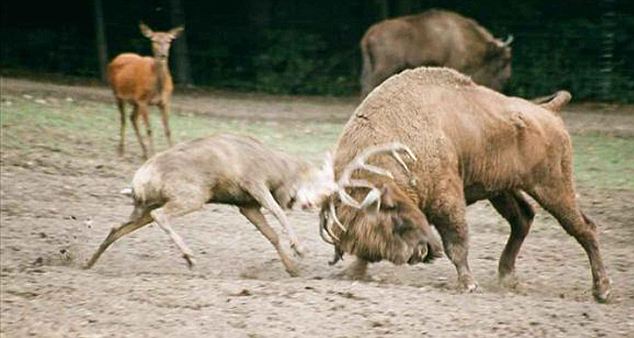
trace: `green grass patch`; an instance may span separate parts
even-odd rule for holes
[[[579,185],[590,187],[610,188],[617,189],[634,190],[634,139],[630,138],[621,138],[602,135],[573,135],[574,157],[575,177]]]
[[[96,150],[114,154],[119,137],[119,114],[115,105],[86,101],[47,100],[3,95],[0,118],[2,129],[2,147],[27,151],[34,146],[43,146],[73,153],[73,143],[82,142],[94,146]],[[177,112],[171,116],[170,122],[174,141],[181,142],[220,132],[229,132],[254,136],[269,145],[311,159],[321,158],[322,153],[330,149],[342,128],[341,124],[309,122],[250,121],[239,119],[212,118],[198,115],[187,116]],[[152,106],[150,110],[151,121],[156,150],[161,150],[167,147],[158,110]],[[132,128],[131,123],[127,120],[127,149],[132,153],[140,153],[140,149]],[[145,135],[145,128],[140,121],[141,132]]]
[[[84,156],[103,156],[107,158],[116,158],[115,151],[119,136],[119,113],[114,105],[87,101],[49,100],[45,103],[32,98],[5,95],[2,99],[0,119],[2,126],[2,149],[18,149],[27,153],[34,147],[41,147],[77,156],[77,143],[87,144],[94,151]],[[199,115],[189,116],[177,113],[172,116],[171,123],[175,141],[180,142],[219,132],[229,132],[252,135],[269,145],[313,160],[321,158],[322,153],[332,148],[343,125],[330,123],[308,122],[253,121],[211,118]],[[575,135],[572,140],[575,148],[574,161],[576,179],[579,185],[589,187],[634,190],[634,139],[612,137],[603,135]],[[166,145],[158,112],[151,108],[152,123],[157,150],[165,149]],[[140,155],[140,148],[128,121],[127,140],[129,152]]]

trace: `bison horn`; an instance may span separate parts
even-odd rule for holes
[[[507,47],[510,46],[510,45],[513,41],[514,40],[514,36],[510,34],[507,38],[502,44],[503,47]]]

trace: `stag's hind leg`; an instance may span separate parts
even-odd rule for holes
[[[299,276],[299,272],[292,261],[286,253],[280,244],[278,234],[268,224],[264,216],[258,207],[253,207],[249,208],[243,207],[239,210],[271,243],[275,248],[288,274],[293,277]]]
[[[490,199],[490,201],[495,209],[507,220],[511,227],[511,233],[500,258],[498,269],[500,282],[505,285],[513,287],[517,284],[515,273],[515,261],[524,240],[530,229],[535,214],[533,208],[519,191],[508,191]]]
[[[562,180],[552,180],[546,184],[535,187],[530,193],[533,198],[546,210],[554,216],[567,233],[574,237],[577,241],[585,250],[590,262],[593,280],[593,294],[597,301],[604,302],[609,299],[611,289],[610,285],[611,283],[609,278],[600,253],[597,228],[593,221],[588,218],[578,207],[576,203],[574,191],[571,180],[560,179]]]
[[[129,221],[117,227],[112,228],[109,234],[91,258],[84,268],[87,269],[91,268],[97,261],[104,251],[114,242],[121,237],[138,229],[152,222],[152,218],[150,215],[150,211],[141,207],[136,207],[131,216]]]

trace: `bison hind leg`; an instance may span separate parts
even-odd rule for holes
[[[532,207],[520,191],[509,191],[501,194],[490,199],[490,201],[496,210],[507,220],[511,227],[511,233],[504,249],[501,255],[498,267],[499,279],[500,283],[504,286],[513,288],[517,286],[518,282],[515,273],[515,263],[522,244],[530,229],[535,213]]]

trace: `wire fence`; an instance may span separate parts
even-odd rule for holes
[[[340,14],[321,19],[301,17],[273,17],[265,29],[246,24],[244,18],[235,17],[216,21],[205,19],[203,15],[189,11],[187,22],[187,35],[188,55],[195,85],[284,93],[332,95],[356,95],[361,64],[358,42],[366,28],[377,19],[370,16],[346,17]],[[569,89],[578,100],[634,102],[634,16],[614,10],[609,5],[606,10],[590,18],[569,18],[562,20],[513,21],[506,17],[495,19],[487,18],[483,24],[499,38],[513,33],[513,74],[506,93],[527,97],[545,95],[559,89]],[[93,29],[69,26],[57,29],[36,28],[31,29],[3,27],[2,33],[1,64],[3,69],[27,69],[34,72],[50,72],[89,77],[99,77],[99,65]],[[106,37],[109,59],[122,52],[150,53],[150,43],[138,32],[137,21],[118,17],[106,11]]]

